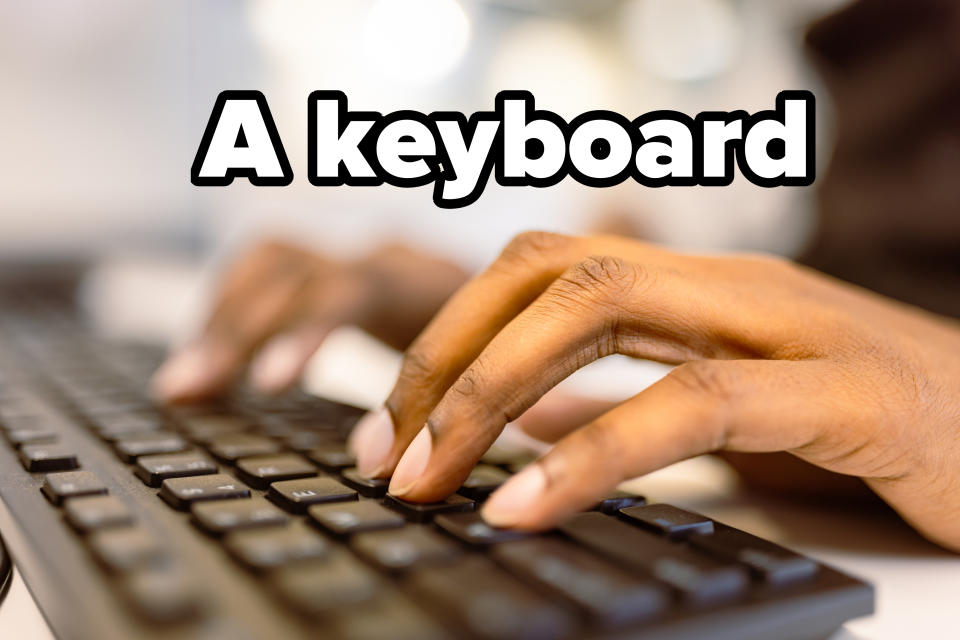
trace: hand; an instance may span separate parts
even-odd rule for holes
[[[196,400],[216,394],[230,385],[252,360],[251,379],[254,386],[266,392],[278,392],[294,383],[329,331],[343,324],[355,324],[394,347],[403,350],[456,288],[467,279],[458,267],[398,246],[385,247],[357,263],[336,262],[299,247],[275,241],[261,243],[242,257],[227,273],[211,315],[201,336],[170,359],[154,377],[154,393],[170,403]]]
[[[677,254],[641,242],[615,237],[578,238],[531,232],[516,238],[489,268],[458,291],[408,349],[399,378],[382,411],[368,415],[351,438],[362,473],[391,477],[390,492],[413,501],[435,501],[456,490],[496,435],[562,379],[593,360],[616,353],[678,365],[668,376],[616,407],[566,434],[549,453],[507,482],[484,506],[483,515],[493,525],[535,530],[547,528],[594,503],[621,481],[709,451],[787,452],[827,470],[860,477],[926,537],[960,550],[960,330],[956,323],[886,299],[776,258],[756,256],[704,257]]]

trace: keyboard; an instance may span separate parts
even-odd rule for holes
[[[0,425],[6,445],[0,445],[0,530],[11,556],[57,636],[63,639],[281,639],[320,638],[428,640],[446,638],[519,639],[604,638],[709,639],[825,638],[848,620],[874,611],[872,586],[781,546],[693,512],[619,490],[552,531],[535,535],[491,528],[479,517],[479,506],[503,481],[532,460],[527,454],[492,447],[458,492],[438,504],[412,504],[387,494],[387,482],[359,477],[344,441],[363,410],[296,391],[270,399],[239,389],[224,399],[198,406],[168,408],[155,405],[144,389],[162,354],[154,347],[108,342],[90,335],[62,306],[18,300],[0,310]]]

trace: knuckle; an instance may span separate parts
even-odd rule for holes
[[[572,239],[568,236],[544,231],[526,231],[515,236],[507,245],[501,253],[501,260],[514,261],[526,261],[541,255],[550,254],[568,245]]]
[[[594,299],[606,299],[613,302],[618,302],[625,296],[631,293],[642,283],[647,280],[647,275],[641,266],[612,256],[591,256],[571,267],[556,283],[561,287],[571,288]]]
[[[738,382],[738,375],[735,368],[724,363],[710,360],[701,360],[686,363],[675,368],[668,376],[672,380],[688,390],[699,396],[722,402],[729,402],[736,393]]]
[[[420,348],[411,348],[403,356],[400,372],[398,376],[397,388],[404,390],[421,390],[431,387],[443,377],[439,360],[430,354],[427,350]]]

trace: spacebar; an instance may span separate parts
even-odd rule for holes
[[[594,551],[652,576],[679,591],[686,600],[693,604],[708,604],[735,599],[746,591],[749,577],[740,566],[720,563],[708,557],[697,555],[679,544],[670,542],[611,517],[600,513],[584,513],[575,516],[559,528],[564,534]]]

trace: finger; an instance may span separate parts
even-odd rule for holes
[[[419,436],[419,446],[406,452],[394,472],[389,491],[413,501],[434,501],[455,490],[506,424],[522,414],[550,389],[578,369],[599,358],[616,353],[669,361],[708,357],[737,358],[744,354],[724,340],[702,341],[703,334],[715,335],[730,319],[712,312],[709,293],[680,274],[609,257],[584,259],[562,275],[538,299],[509,323],[453,384],[427,419],[428,435]]]
[[[272,337],[254,359],[250,367],[250,383],[259,391],[269,394],[278,394],[294,385],[301,376],[309,361],[319,348],[329,332],[328,328],[308,326]]]
[[[185,349],[175,354],[158,372],[154,380],[154,390],[159,397],[167,401],[180,401],[200,398],[217,393],[229,384],[242,369],[253,352],[270,335],[292,320],[303,297],[299,295],[309,286],[311,278],[316,275],[317,262],[302,250],[276,243],[267,243],[250,252],[229,270],[203,333]]]
[[[843,428],[845,419],[855,423],[855,416],[840,411],[824,398],[824,381],[833,378],[833,366],[823,361],[705,361],[686,363],[638,395],[560,441],[550,452],[515,476],[493,495],[482,511],[485,519],[495,526],[540,530],[552,527],[574,513],[588,509],[621,482],[693,456],[717,450],[758,451],[801,450],[819,443],[830,428]]]
[[[355,442],[378,443],[374,446],[358,448],[358,470],[367,475],[383,477],[391,474],[400,457],[424,424],[429,414],[457,378],[501,329],[540,294],[569,267],[591,253],[618,255],[642,253],[661,264],[676,264],[684,259],[654,247],[615,237],[577,238],[544,232],[527,232],[516,237],[489,268],[460,289],[434,318],[407,351],[397,382],[378,417],[358,424]]]
[[[516,237],[491,267],[464,285],[444,306],[407,350],[397,382],[383,408],[358,423],[351,438],[351,446],[355,448],[359,472],[374,477],[390,475],[400,457],[424,423],[428,415],[446,390],[475,358],[494,335],[533,300],[576,259],[581,241],[575,238],[548,233],[530,232]]]

